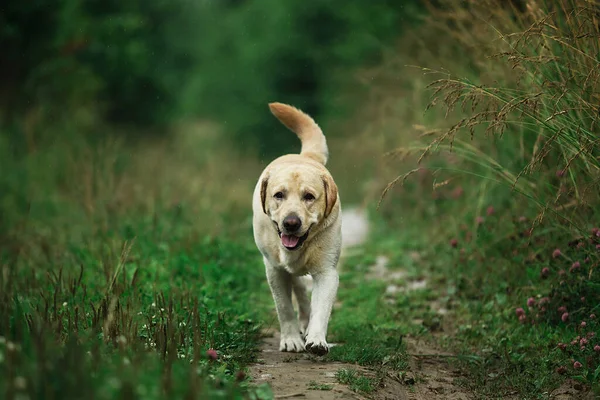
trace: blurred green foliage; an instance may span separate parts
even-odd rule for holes
[[[367,5],[361,1],[292,1],[224,0],[220,1],[158,0],[147,2],[139,0],[33,0],[25,3],[13,1],[4,5],[0,18],[0,41],[3,50],[0,55],[0,105],[4,111],[0,122],[22,131],[22,116],[35,113],[37,119],[54,124],[62,120],[74,125],[74,110],[87,110],[88,126],[95,125],[89,118],[127,126],[127,135],[135,135],[143,126],[145,135],[183,118],[209,118],[223,124],[229,136],[245,148],[251,143],[269,143],[270,147],[262,150],[280,151],[282,144],[295,142],[293,135],[273,135],[273,130],[281,129],[269,114],[265,103],[276,100],[292,103],[319,117],[336,109],[334,98],[345,73],[356,67],[376,60],[384,45],[397,36],[401,27],[415,15],[418,1],[400,2],[387,0]]]

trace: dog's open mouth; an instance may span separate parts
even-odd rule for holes
[[[307,238],[309,233],[308,229],[307,231],[303,236],[299,237],[293,235],[281,234],[280,236],[282,244],[286,249],[291,250],[295,250],[301,247],[304,242]]]
[[[304,235],[299,237],[294,235],[283,234],[277,227],[278,233],[280,237],[282,245],[288,250],[295,250],[300,248],[307,238],[310,231],[310,227]]]

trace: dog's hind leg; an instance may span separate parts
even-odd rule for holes
[[[308,327],[310,315],[310,300],[308,294],[306,282],[307,278],[306,276],[293,276],[292,281],[293,291],[297,301],[298,305],[298,317],[300,325],[301,334],[305,336]]]
[[[271,267],[265,259],[266,273],[268,281],[275,303],[280,325],[280,351],[299,352],[304,351],[304,341],[301,335],[297,317],[294,311],[291,295],[292,291],[292,277],[288,272],[283,269]]]

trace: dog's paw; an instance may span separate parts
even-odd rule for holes
[[[303,352],[305,349],[304,341],[299,333],[294,335],[282,335],[280,341],[280,346],[279,350],[285,352]]]
[[[307,338],[305,345],[306,351],[312,354],[319,356],[323,356],[329,352],[329,347],[327,343],[324,339],[321,340],[317,339],[313,339]]]

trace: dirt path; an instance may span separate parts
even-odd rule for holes
[[[338,383],[335,377],[337,371],[344,368],[350,368],[355,369],[367,375],[372,374],[368,369],[352,364],[347,364],[336,362],[325,362],[305,353],[299,354],[278,352],[279,334],[275,333],[272,337],[267,338],[262,348],[260,364],[254,365],[251,369],[251,374],[257,383],[268,382],[272,389],[276,399],[295,398],[322,400],[339,399],[364,399],[368,398],[350,390],[348,386]],[[409,399],[404,393],[404,389],[399,382],[392,381],[392,384],[377,393],[377,398],[384,399]]]
[[[368,396],[353,392],[348,386],[336,382],[335,373],[344,368],[356,369],[367,375],[374,372],[357,365],[322,361],[318,358],[307,354],[284,353],[278,351],[279,337],[278,332],[265,332],[267,337],[262,347],[259,362],[250,368],[250,375],[257,384],[267,382],[271,387],[276,399],[290,398],[313,399],[381,399],[390,400],[394,399],[429,400],[443,399],[448,400],[460,400],[473,398],[461,388],[453,384],[454,379],[461,375],[447,364],[447,355],[426,343],[409,337],[405,339],[411,356],[410,371],[402,376],[388,376],[384,378],[382,387]],[[343,229],[344,241],[343,254],[366,241],[369,231],[369,222],[365,213],[355,209],[350,209],[343,214]],[[387,260],[383,257],[379,257],[368,279],[386,279],[390,284],[387,291],[391,294],[398,290],[418,290],[426,287],[427,281],[418,281],[409,283],[405,286],[395,285],[393,281],[403,279],[403,271],[387,272]]]

